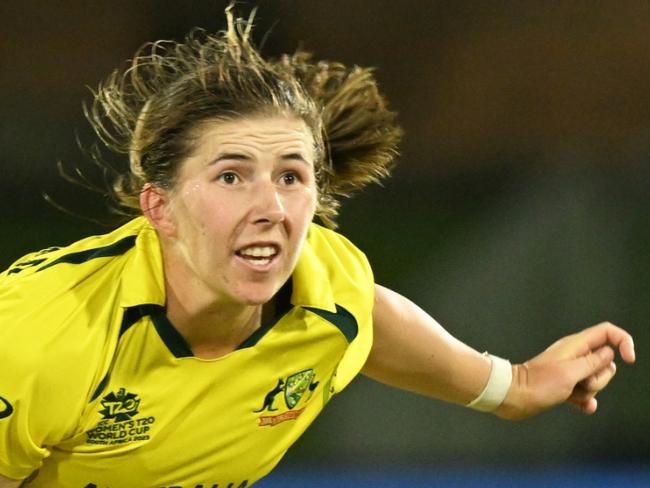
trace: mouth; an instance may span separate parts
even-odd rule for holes
[[[248,264],[256,268],[263,268],[269,266],[279,254],[279,247],[276,245],[252,245],[243,248],[236,251],[235,254],[237,256]]]

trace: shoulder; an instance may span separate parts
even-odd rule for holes
[[[90,236],[63,247],[52,247],[29,254],[18,260],[0,275],[0,313],[5,317],[15,315],[24,316],[25,312],[51,308],[61,310],[78,307],[83,303],[91,307],[93,297],[106,301],[118,287],[120,274],[134,252],[139,242],[144,241],[144,246],[152,247],[144,237],[155,233],[143,218],[137,218],[107,234]]]
[[[3,321],[0,337],[17,348],[24,347],[37,348],[40,343],[72,348],[76,342],[83,348],[84,337],[89,337],[98,329],[103,317],[111,315],[111,304],[117,300],[120,289],[120,276],[127,259],[123,258],[134,247],[141,225],[136,219],[108,234],[89,237],[64,247],[47,249],[27,256],[19,260],[0,276],[0,315]]]
[[[89,237],[64,247],[54,248],[31,254],[19,260],[0,276],[0,315],[2,322],[0,329],[0,353],[6,366],[14,368],[18,375],[38,375],[38,381],[52,382],[52,390],[61,383],[89,384],[97,373],[92,366],[101,363],[103,355],[108,354],[113,338],[119,331],[120,318],[116,312],[122,291],[120,279],[125,260],[121,258],[134,247],[136,238],[141,231],[142,223],[135,220],[108,234]],[[84,391],[74,391],[84,396]]]
[[[347,237],[334,230],[326,228],[316,223],[312,223],[309,228],[307,240],[312,246],[316,246],[326,250],[327,248],[340,250],[344,249],[356,253],[362,253]]]
[[[154,297],[160,300],[158,277],[144,269],[148,266],[158,269],[156,234],[143,219],[136,219],[110,233],[87,238],[62,248],[54,248],[30,255],[18,261],[0,276],[0,356],[2,360],[0,371],[0,385],[4,385],[0,395],[16,406],[12,422],[4,422],[7,431],[0,429],[0,452],[4,441],[21,436],[21,445],[40,446],[53,445],[74,433],[81,413],[109,366],[119,337],[125,296],[135,299]],[[43,454],[38,447],[30,456],[36,459]]]
[[[106,335],[107,324],[115,319],[115,311],[128,284],[123,283],[122,277],[127,269],[131,275],[139,274],[139,282],[147,281],[142,278],[142,265],[138,264],[137,255],[150,255],[148,249],[152,244],[140,244],[147,232],[148,225],[144,219],[134,219],[125,225],[107,234],[88,237],[64,247],[47,249],[20,259],[0,276],[0,315],[4,324],[0,331],[0,343],[11,344],[14,349],[29,348],[38,350],[40,344],[54,352],[61,348],[68,352],[78,348],[83,352],[87,346],[87,341],[97,335],[102,338]],[[141,250],[136,253],[136,240]]]
[[[372,272],[366,255],[347,238],[338,232],[325,228],[317,224],[312,224],[309,230],[307,241],[308,246],[318,260],[326,266],[336,267],[337,272],[343,272],[365,276],[372,278]]]
[[[293,274],[294,290],[295,297],[304,304],[334,310],[334,303],[357,310],[361,316],[365,314],[373,299],[374,279],[370,265],[364,253],[342,235],[313,223]]]
[[[341,391],[360,370],[367,358],[372,344],[372,313],[374,305],[374,279],[370,265],[364,253],[360,250],[348,239],[337,232],[312,224],[307,241],[294,275],[294,284],[298,284],[298,290],[294,289],[294,298],[296,302],[313,310],[318,309],[321,315],[336,323],[345,323],[341,329],[347,331],[346,336],[350,342],[337,367],[336,379],[331,383],[334,391]]]
[[[30,253],[19,259],[0,275],[0,284],[8,279],[14,279],[42,272],[58,265],[100,264],[106,261],[94,261],[101,258],[108,258],[122,255],[134,246],[137,236],[149,226],[143,218],[136,218],[109,233],[87,237],[62,247],[54,246],[35,252]],[[60,269],[72,269],[71,266],[57,268]]]

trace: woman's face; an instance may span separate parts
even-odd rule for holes
[[[180,266],[188,285],[217,303],[256,305],[269,301],[292,274],[316,208],[317,190],[314,173],[314,142],[311,132],[300,118],[279,115],[254,117],[207,123],[199,134],[194,152],[180,166],[174,187],[169,196],[169,217],[173,229],[166,238],[175,257],[175,266]]]

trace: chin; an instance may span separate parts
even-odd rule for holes
[[[271,295],[272,296],[258,297],[247,297],[242,299],[241,301],[244,305],[253,306],[265,305],[266,304],[272,300],[273,296]]]
[[[240,301],[247,305],[263,305],[267,303],[272,300],[274,296],[277,292],[279,288],[264,287],[264,289],[254,287],[258,289],[252,289],[246,290],[239,294]]]

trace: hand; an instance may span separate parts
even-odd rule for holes
[[[543,352],[525,363],[513,366],[513,383],[504,402],[495,413],[502,417],[510,419],[520,419],[534,415],[563,402],[571,403],[581,409],[584,413],[591,414],[597,410],[596,394],[606,387],[616,372],[614,348],[618,349],[621,357],[626,363],[633,363],[635,359],[633,339],[626,331],[608,322],[604,322],[575,334],[560,339]]]

